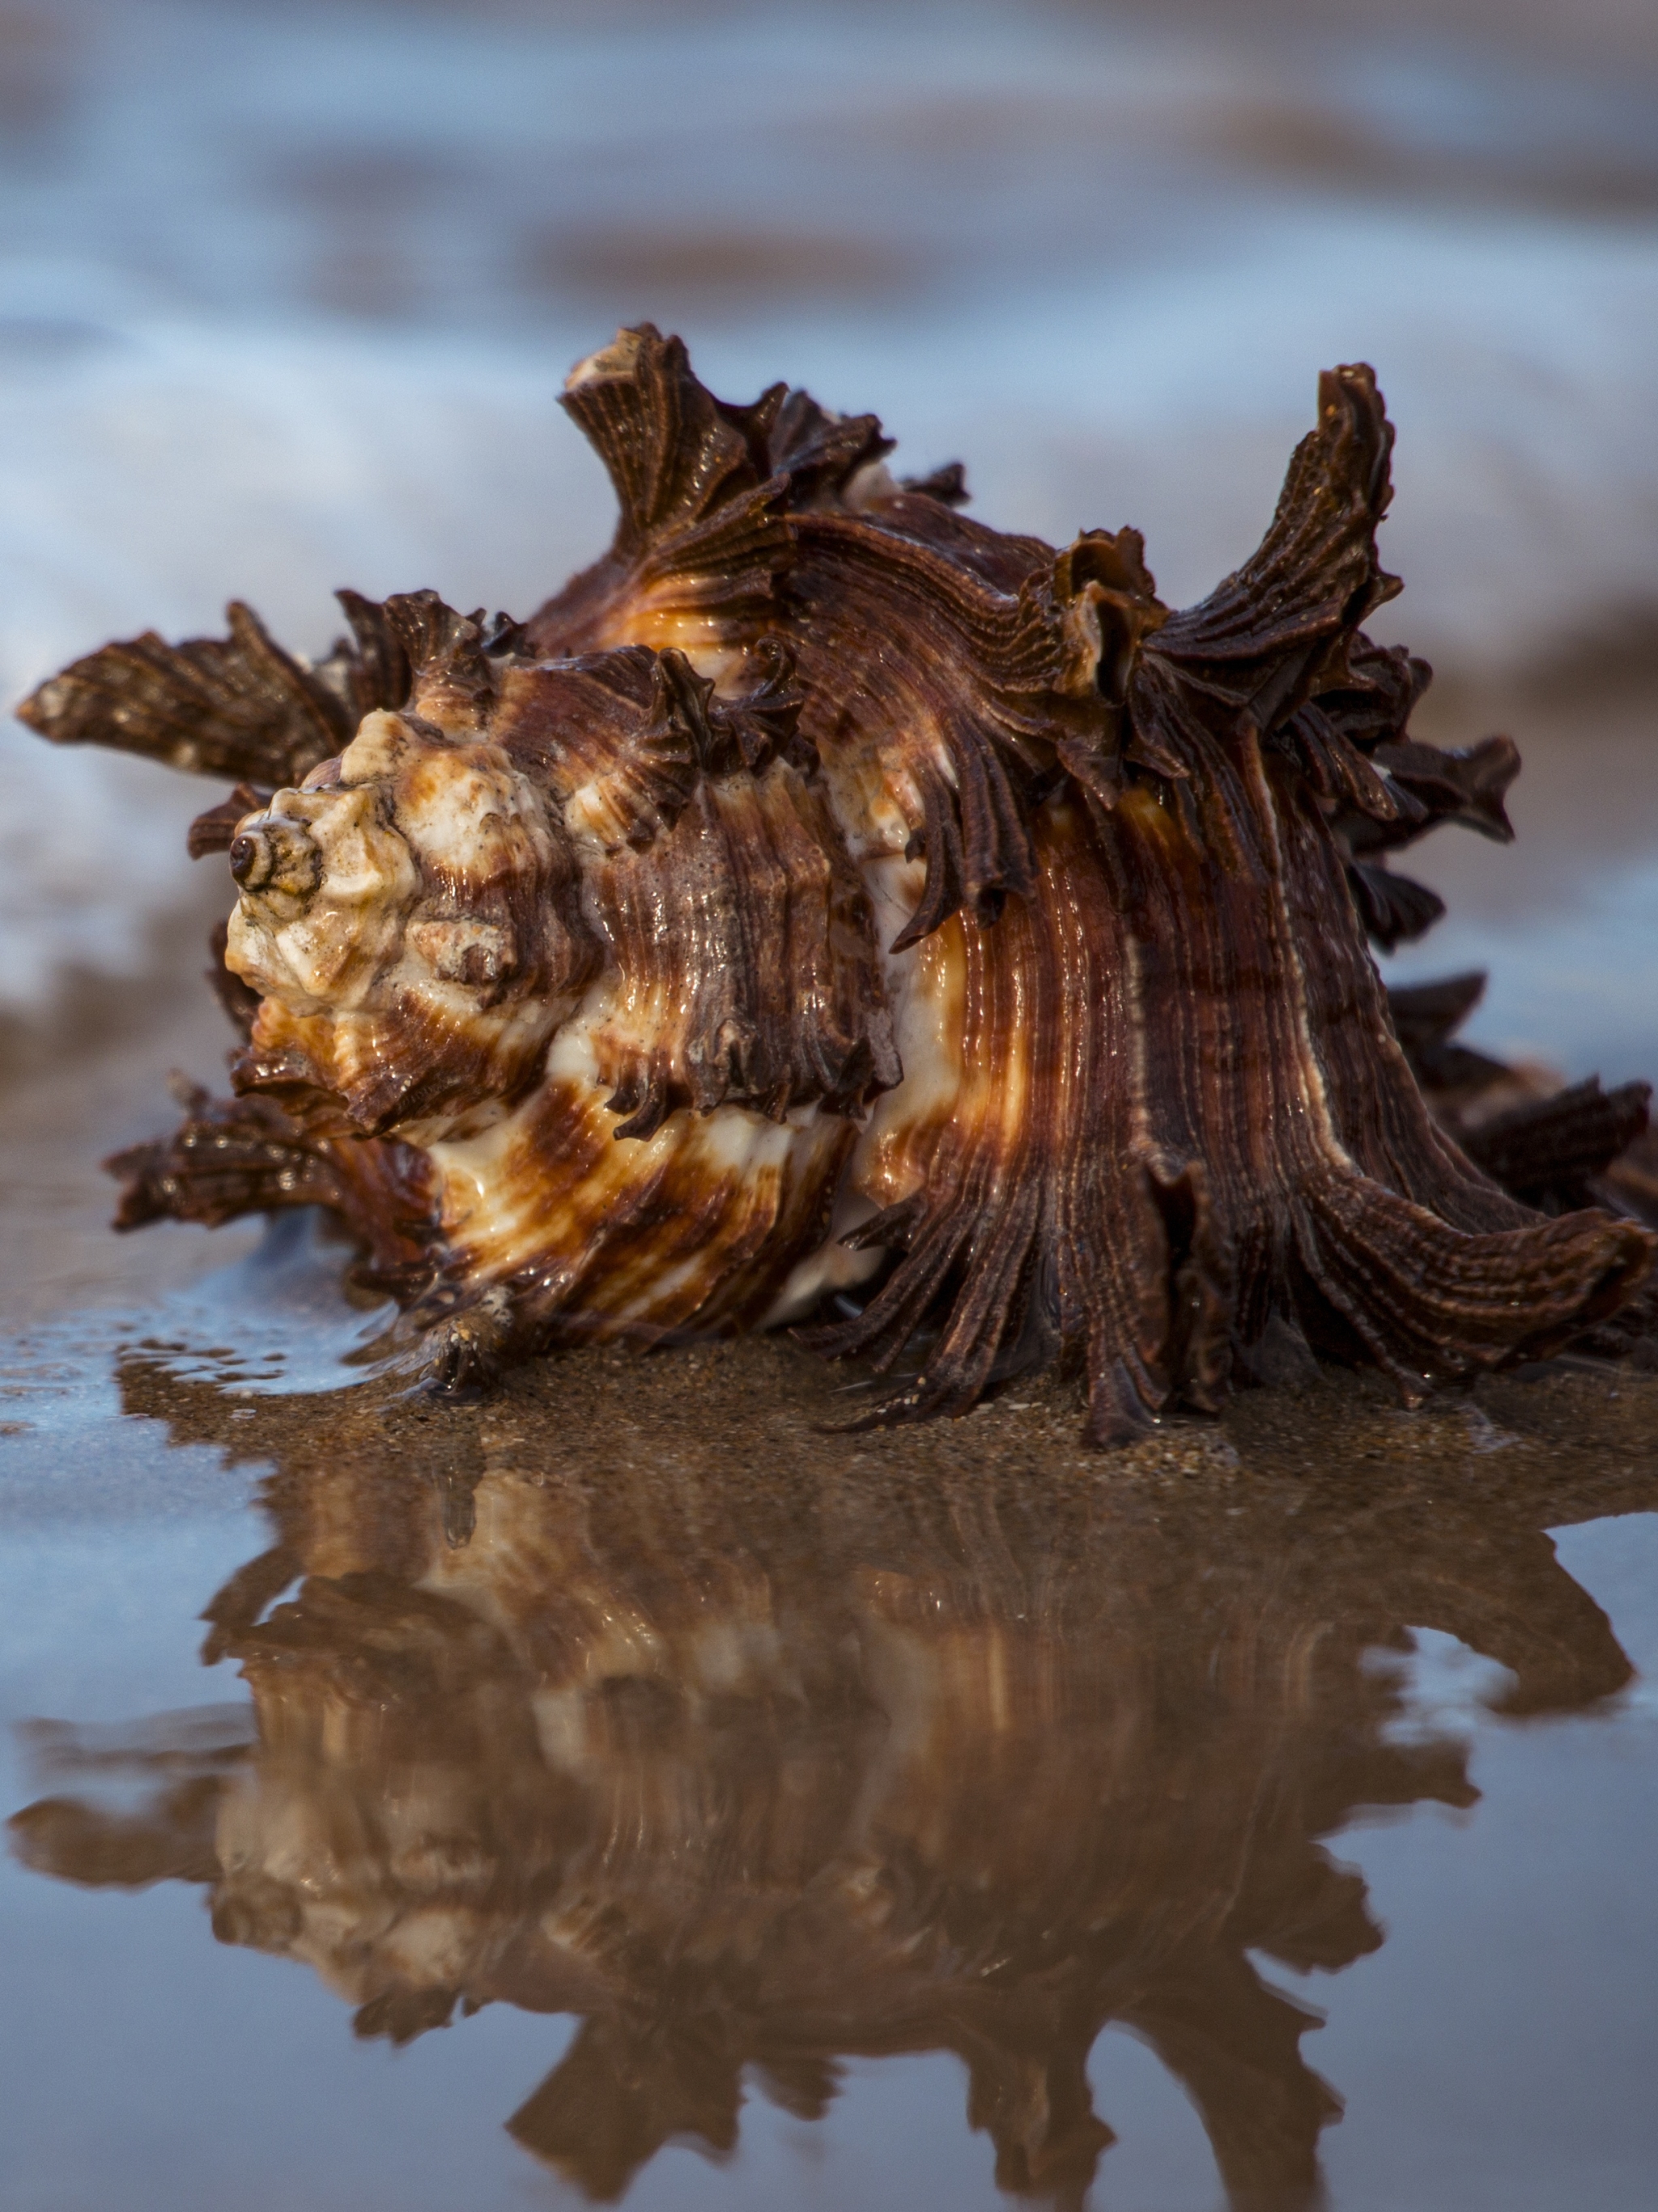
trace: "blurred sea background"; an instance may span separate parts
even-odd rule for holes
[[[1527,757],[1508,851],[1450,830],[1408,860],[1452,901],[1452,915],[1389,975],[1491,969],[1473,1039],[1612,1080],[1658,1070],[1658,9],[1644,0],[1178,0],[1178,3],[674,5],[665,0],[5,0],[0,6],[0,682],[8,700],[112,635],[219,634],[227,597],[247,597],[291,647],[325,651],[336,628],[331,590],[436,587],[455,603],[525,612],[607,541],[612,506],[600,469],[555,404],[566,368],[628,320],[679,329],[706,380],[735,399],[785,376],[837,409],[879,411],[911,472],[962,457],[981,517],[1064,542],[1083,526],[1139,526],[1165,598],[1198,598],[1258,539],[1326,364],[1372,361],[1398,426],[1397,492],[1382,550],[1407,590],[1376,624],[1437,665],[1420,733],[1456,744],[1506,726]],[[212,1079],[222,1044],[199,986],[201,923],[227,904],[216,865],[184,859],[183,826],[216,789],[139,762],[52,749],[10,723],[0,730],[0,1048],[9,1061],[9,1188],[57,1239],[87,1150],[161,1127],[167,1065]]]

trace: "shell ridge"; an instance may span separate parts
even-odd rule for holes
[[[800,565],[793,578],[812,617],[821,617],[855,652],[861,639],[907,621],[916,641],[908,666],[890,678],[895,692],[887,710],[890,735],[880,738],[884,773],[907,779],[919,802],[920,819],[910,822],[910,853],[928,863],[920,899],[890,948],[902,952],[933,933],[965,903],[981,922],[993,923],[1008,896],[1030,898],[1036,882],[1030,826],[1038,803],[1062,775],[1054,727],[1097,744],[1108,726],[1103,699],[1062,696],[1054,689],[1066,662],[1058,611],[1026,574],[1017,596],[950,562],[938,548],[887,531],[879,509],[866,514],[811,513],[799,521]],[[825,642],[803,672],[809,702],[809,727],[826,757],[837,749],[820,689],[832,646]],[[942,757],[931,757],[922,730],[930,733]],[[876,605],[872,578],[884,588],[884,605]],[[913,709],[899,700],[913,691]]]
[[[309,768],[335,751],[351,734],[343,708],[331,689],[273,641],[250,608],[234,601],[227,611],[230,635],[226,639],[191,639],[172,647],[154,632],[100,648],[43,683],[15,711],[27,726],[55,744],[95,743],[155,759],[185,770],[271,789],[297,781]]]
[[[869,1096],[900,1079],[867,897],[830,814],[788,759],[762,757],[789,716],[756,717],[750,729],[758,771],[741,764],[742,710],[725,708],[708,739],[726,775],[701,778],[677,819],[647,848],[614,854],[592,878],[599,927],[627,990],[651,1009],[654,1028],[644,1064],[631,1044],[616,1068],[612,1108],[627,1113],[617,1136],[648,1135],[677,1103],[707,1113],[726,1103],[745,1103],[776,1120],[815,1102],[835,1115],[860,1112]]]
[[[526,629],[535,651],[616,642],[615,624],[651,611],[659,623],[679,612],[707,615],[722,632],[746,641],[761,634],[795,551],[786,513],[796,488],[788,470],[771,465],[767,437],[786,408],[769,392],[749,410],[723,405],[695,378],[683,343],[647,323],[618,333],[611,346],[577,367],[561,402],[599,453],[617,496],[620,519],[610,550],[534,615]]]
[[[1326,372],[1320,380],[1320,420],[1293,455],[1272,521],[1255,553],[1199,605],[1170,617],[1139,648],[1140,681],[1152,665],[1163,673],[1163,688],[1193,702],[1198,719],[1208,719],[1198,701],[1207,702],[1262,734],[1288,720],[1318,687],[1322,674],[1344,672],[1339,651],[1332,666],[1331,651],[1396,588],[1376,557],[1375,532],[1392,495],[1388,467],[1394,435],[1370,368],[1361,365]]]

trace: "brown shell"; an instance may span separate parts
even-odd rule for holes
[[[1501,797],[1518,763],[1506,738],[1447,755],[1407,735],[1427,669],[1361,629],[1398,586],[1376,562],[1393,434],[1368,368],[1330,371],[1260,550],[1198,607],[1173,613],[1157,599],[1137,532],[1089,532],[1063,552],[961,516],[959,474],[905,488],[889,476],[875,418],[838,419],[780,385],[748,408],[719,403],[693,377],[682,344],[645,325],[576,369],[565,403],[607,462],[622,510],[611,551],[524,623],[459,616],[427,592],[374,605],[343,593],[352,635],[314,671],[282,653],[241,608],[226,642],[111,646],[43,686],[21,712],[48,737],[116,743],[244,781],[197,824],[196,849],[230,848],[242,888],[228,963],[259,1000],[233,1074],[245,1103],[195,1115],[170,1146],[124,1157],[125,1221],[323,1200],[340,1210],[433,1341],[434,1375],[457,1388],[507,1358],[593,1335],[673,1336],[818,1316],[817,1344],[902,1372],[877,1419],[966,1411],[1002,1376],[1061,1358],[1083,1373],[1094,1440],[1121,1438],[1173,1405],[1212,1409],[1285,1327],[1326,1353],[1382,1367],[1411,1403],[1432,1382],[1558,1346],[1631,1301],[1649,1267],[1653,1237],[1601,1207],[1540,1212],[1517,1200],[1579,1187],[1535,1158],[1452,1141],[1422,1097],[1366,945],[1420,933],[1439,902],[1386,866],[1387,853],[1445,819],[1508,837]],[[1645,1103],[1623,1097],[1625,1141]],[[247,1158],[240,1200],[225,1162]]]

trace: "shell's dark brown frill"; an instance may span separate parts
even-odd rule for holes
[[[838,418],[780,385],[748,408],[719,403],[695,380],[680,343],[645,325],[576,369],[565,402],[609,467],[622,514],[610,552],[522,624],[458,615],[429,593],[344,605],[352,635],[313,671],[282,654],[240,608],[227,641],[108,647],[42,687],[22,711],[48,737],[106,741],[240,779],[246,788],[197,822],[197,849],[228,849],[241,891],[227,959],[259,1000],[236,1085],[282,1104],[311,1190],[387,1142],[420,1156],[430,1198],[405,1296],[444,1304],[436,1368],[449,1379],[559,1341],[622,1333],[644,1340],[793,1319],[861,1283],[865,1304],[817,1334],[823,1350],[912,1366],[875,1419],[966,1411],[999,1376],[1057,1358],[1084,1375],[1094,1439],[1118,1439],[1175,1404],[1206,1409],[1254,1370],[1271,1327],[1385,1370],[1412,1402],[1432,1382],[1563,1343],[1631,1299],[1654,1249],[1643,1226],[1575,1199],[1615,1197],[1600,1153],[1638,1118],[1631,1094],[1558,1103],[1546,1122],[1456,1141],[1424,1102],[1367,947],[1419,934],[1439,908],[1387,856],[1441,821],[1509,837],[1502,798],[1518,762],[1507,738],[1446,754],[1408,735],[1427,668],[1362,628],[1398,587],[1376,558],[1393,434],[1368,368],[1330,371],[1261,548],[1198,607],[1172,612],[1157,598],[1137,532],[1090,531],[1062,552],[962,516],[960,474],[898,484],[874,417]],[[222,1217],[233,1192],[197,1115],[131,1205]],[[374,1243],[378,1170],[337,1203]],[[254,1133],[246,1204],[268,1189]]]
[[[361,1279],[389,1289],[414,1283],[424,1291],[433,1280],[430,1176],[424,1154],[392,1140],[326,1142],[308,1133],[272,1099],[256,1094],[216,1101],[203,1089],[181,1089],[187,1117],[172,1137],[125,1149],[106,1164],[124,1187],[113,1226],[125,1232],[167,1218],[216,1227],[252,1213],[320,1205],[338,1215],[363,1246]]]
[[[1658,1211],[1637,1157],[1649,1128],[1651,1085],[1632,1081],[1605,1092],[1597,1078],[1568,1086],[1545,1070],[1513,1068],[1456,1042],[1455,1033],[1484,995],[1485,975],[1470,972],[1389,992],[1389,1013],[1429,1106],[1461,1147],[1493,1180],[1542,1212],[1553,1215],[1600,1205],[1658,1224]]]

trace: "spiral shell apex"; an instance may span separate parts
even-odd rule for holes
[[[228,932],[223,995],[245,1027],[229,1102],[199,1101],[173,1139],[123,1156],[123,1225],[320,1201],[342,1213],[418,1328],[440,1387],[476,1387],[504,1360],[596,1337],[661,1340],[805,1321],[824,1352],[867,1357],[894,1379],[872,1420],[964,1412],[1005,1376],[1063,1360],[1083,1378],[1093,1441],[1117,1442],[1174,1406],[1210,1411],[1287,1340],[1385,1370],[1412,1403],[1433,1382],[1558,1346],[1637,1298],[1655,1243],[1641,1224],[1597,1207],[1540,1215],[1474,1166],[1425,1105],[1367,946],[1418,931],[1437,907],[1382,856],[1443,819],[1508,836],[1501,796],[1518,763],[1506,739],[1447,755],[1406,735],[1427,669],[1361,627],[1398,586],[1376,562],[1393,435],[1369,368],[1330,371],[1260,550],[1199,606],[1173,613],[1158,600],[1137,532],[1089,531],[1063,551],[968,520],[959,469],[899,483],[874,416],[838,417],[780,384],[746,407],[716,401],[693,376],[683,343],[645,325],[577,368],[564,404],[606,462],[622,512],[610,551],[525,623],[461,616],[423,592],[376,604],[342,592],[351,635],[314,668],[284,653],[239,605],[227,640],[111,645],[45,684],[21,712],[46,736],[119,744],[240,782],[192,830],[193,851],[228,850],[240,896]]]

